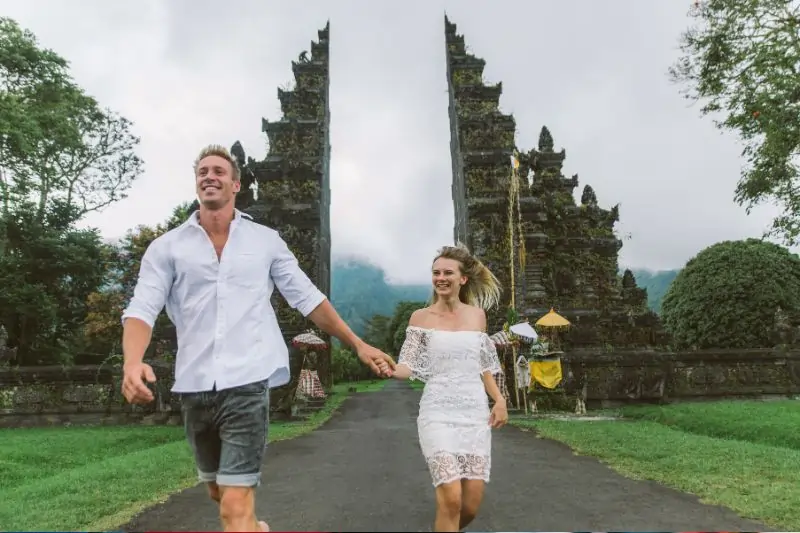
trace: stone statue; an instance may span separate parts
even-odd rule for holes
[[[587,184],[584,188],[582,193],[581,200],[581,204],[587,206],[597,206],[598,205],[596,194],[591,186]]]

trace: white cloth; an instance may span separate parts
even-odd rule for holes
[[[266,379],[271,387],[284,386],[290,379],[288,349],[282,336],[270,298],[276,286],[292,307],[307,317],[326,297],[301,270],[295,257],[275,230],[253,222],[249,216],[237,210],[231,225],[228,240],[219,261],[209,236],[199,224],[196,211],[185,223],[155,239],[144,254],[134,295],[121,319],[138,318],[152,326],[164,306],[177,331],[178,350],[176,357],[174,392],[194,392],[225,389]]]
[[[519,356],[516,362],[517,367],[516,378],[516,385],[517,389],[528,389],[531,385],[532,380],[531,375],[529,361],[523,356]]]
[[[417,422],[420,445],[435,486],[461,479],[480,479],[489,482],[491,465],[491,429],[489,423],[490,414],[487,395],[481,377],[484,372],[495,374],[501,371],[495,345],[486,333],[475,331],[452,331],[432,330],[409,326],[406,331],[406,337],[398,358],[398,363],[410,367],[412,379],[425,381]]]

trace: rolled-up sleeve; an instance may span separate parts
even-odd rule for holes
[[[303,316],[307,316],[327,298],[302,270],[295,256],[288,247],[286,243],[276,232],[273,236],[274,250],[273,260],[270,267],[270,275],[275,285],[291,307],[299,311]]]
[[[150,244],[143,255],[137,282],[132,299],[122,315],[122,322],[129,318],[136,318],[142,320],[152,328],[159,314],[165,305],[174,279],[174,271],[168,251],[167,243],[163,238],[159,237]]]

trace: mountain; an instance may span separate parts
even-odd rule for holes
[[[657,313],[660,313],[661,303],[672,282],[680,271],[679,269],[660,271],[654,271],[646,269],[631,269],[639,287],[647,289],[648,295],[648,306]]]
[[[411,285],[389,284],[386,280],[386,275],[382,268],[361,259],[341,259],[333,261],[331,279],[331,301],[345,322],[359,335],[364,335],[366,325],[374,315],[392,316],[398,303],[402,301],[427,301],[431,292],[429,284]]]
[[[331,300],[342,318],[349,324],[358,335],[364,335],[367,324],[374,315],[392,316],[398,303],[402,301],[428,301],[432,290],[428,284],[408,285],[388,283],[383,269],[363,259],[350,258],[335,260],[332,265],[331,286]],[[647,269],[631,269],[640,287],[648,290],[648,306],[658,314],[664,295],[680,270],[654,271]]]

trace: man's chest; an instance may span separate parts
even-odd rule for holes
[[[207,238],[188,239],[176,244],[172,251],[175,268],[175,283],[184,286],[196,286],[212,284],[251,288],[262,286],[267,282],[272,261],[271,253],[265,246],[240,239],[215,239]]]

